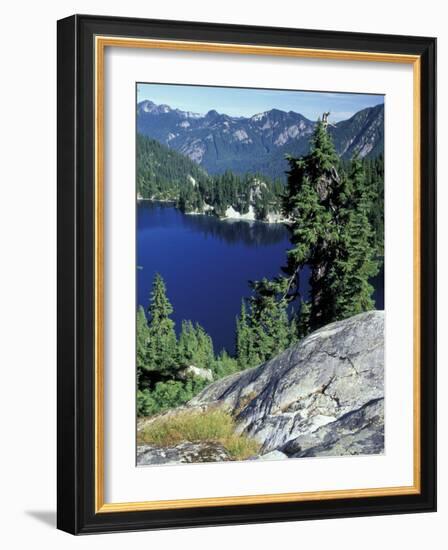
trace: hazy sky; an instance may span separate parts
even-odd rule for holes
[[[233,116],[249,116],[275,108],[287,111],[292,111],[300,113],[311,120],[315,120],[326,111],[331,111],[330,120],[335,122],[346,119],[361,109],[379,104],[384,102],[384,96],[380,95],[338,93],[334,92],[309,92],[281,90],[252,89],[161,84],[154,84],[138,83],[137,88],[137,102],[148,99],[157,104],[166,104],[173,108],[204,114],[212,109]]]

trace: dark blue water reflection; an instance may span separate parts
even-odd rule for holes
[[[185,215],[171,205],[143,201],[137,206],[137,303],[147,307],[152,281],[155,273],[159,272],[166,282],[168,295],[174,309],[173,317],[179,331],[181,320],[188,319],[200,323],[211,336],[215,345],[215,351],[225,348],[230,352],[234,352],[235,318],[239,311],[242,297],[250,293],[248,281],[278,275],[280,266],[285,263],[285,251],[290,247],[287,228],[280,224],[266,224],[261,222],[225,221],[209,216]],[[383,309],[383,279],[380,275],[375,282],[378,306]]]

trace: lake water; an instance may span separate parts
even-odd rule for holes
[[[277,275],[286,258],[285,252],[290,246],[287,229],[284,225],[242,221],[220,220],[211,216],[197,215],[185,215],[171,205],[141,201],[137,209],[137,303],[147,308],[152,283],[155,273],[161,273],[167,286],[167,293],[174,309],[173,319],[179,332],[182,319],[188,319],[200,323],[212,338],[215,346],[215,353],[225,347],[230,353],[234,352],[235,318],[240,310],[242,297],[251,295],[248,281]],[[379,309],[384,307],[383,277],[381,273],[374,281],[376,302]]]

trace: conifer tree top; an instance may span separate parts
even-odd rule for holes
[[[158,272],[155,276],[150,297],[149,313],[153,321],[169,317],[173,312],[173,308],[166,294],[166,286],[163,279]]]

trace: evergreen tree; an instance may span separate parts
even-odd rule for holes
[[[166,294],[166,287],[162,277],[157,273],[154,280],[150,298],[150,304],[148,310],[150,319],[149,324],[149,339],[146,368],[146,372],[155,372],[163,376],[172,376],[176,369],[177,342],[174,327],[174,322],[170,319],[170,315],[174,312],[172,306]]]
[[[225,350],[222,350],[216,358],[213,366],[214,378],[217,379],[224,377],[239,371],[241,368],[237,360],[229,355]]]
[[[202,368],[211,368],[214,360],[213,344],[210,337],[198,323],[194,324],[190,321],[183,321],[178,344],[178,360],[180,365],[185,366],[193,365]]]
[[[377,273],[383,250],[384,221],[383,214],[383,159],[339,161],[325,124],[318,122],[312,139],[310,153],[300,158],[290,157],[287,188],[280,182],[270,182],[260,176],[238,176],[229,171],[212,178],[200,169],[193,169],[187,160],[176,153],[167,158],[165,150],[145,138],[139,139],[138,186],[142,196],[174,199],[184,211],[203,211],[205,204],[212,205],[219,216],[230,206],[243,214],[254,204],[257,218],[263,219],[268,213],[278,211],[282,200],[282,212],[289,220],[291,248],[287,253],[286,263],[277,277],[252,282],[253,296],[242,303],[241,311],[236,320],[236,357],[230,357],[224,350],[215,358],[212,339],[199,324],[183,320],[178,342],[171,317],[173,309],[166,293],[165,283],[160,275],[155,276],[151,293],[147,319],[143,308],[138,307],[136,348],[138,389],[138,414],[152,414],[186,402],[208,383],[201,379],[177,380],[176,370],[188,365],[212,369],[216,379],[239,370],[253,367],[280,353],[298,338],[323,325],[373,308],[371,277]],[[302,296],[300,290],[305,265],[309,267],[309,295]],[[161,162],[164,168],[160,172],[155,169]]]
[[[190,180],[180,187],[178,202],[178,206],[182,212],[203,212],[204,206],[204,201],[199,189],[193,185]]]
[[[336,321],[374,308],[374,302],[372,298],[373,289],[368,280],[378,273],[378,262],[375,257],[376,251],[376,245],[372,228],[369,217],[375,198],[375,193],[367,183],[363,166],[359,158],[354,158],[349,178],[351,193],[340,215],[340,230],[337,251],[327,281],[331,292],[334,296],[334,306],[333,317]]]
[[[138,384],[142,375],[142,373],[147,369],[147,350],[149,339],[149,329],[145,313],[143,307],[139,306],[137,311],[136,324],[136,356],[137,378]]]
[[[261,281],[252,283],[254,294],[250,299],[251,311],[251,324],[254,353],[257,363],[265,361],[284,350],[291,344],[291,332],[289,320],[287,312],[287,302],[283,297],[279,298],[277,293],[278,287],[277,281],[270,285],[266,278]]]
[[[249,312],[243,302],[240,315],[237,319],[237,360],[241,369],[253,367],[269,359],[287,348],[294,339],[287,313],[287,302],[283,300],[276,300],[275,283],[269,296],[266,290],[269,281],[265,280],[253,283],[256,292],[249,302]],[[259,291],[262,284],[263,290]]]
[[[373,242],[375,249],[375,254],[379,260],[384,256],[384,160],[382,154],[378,158],[371,160],[364,160],[363,165],[366,172],[366,184],[371,193],[372,205],[369,214],[369,220],[371,224],[373,233]]]
[[[197,349],[197,345],[196,333],[193,325],[191,321],[182,320],[182,322],[178,345],[178,353],[179,363],[184,366],[188,366],[194,364],[194,357]]]
[[[302,316],[297,322],[297,330],[305,331],[304,314],[309,331],[330,321],[331,297],[328,289],[324,282],[332,260],[332,246],[337,236],[337,228],[334,222],[335,212],[338,206],[335,199],[341,187],[338,172],[338,159],[331,139],[323,123],[319,121],[312,139],[310,153],[298,159],[289,157],[288,185],[284,198],[283,213],[290,221],[290,239],[292,247],[287,254],[287,264],[283,268],[283,274],[272,281],[259,281],[254,287],[257,293],[256,300],[268,304],[274,299],[280,303],[289,303],[299,298],[303,301],[299,291],[301,271],[306,264],[311,267],[310,288],[312,307],[302,307]]]
[[[196,365],[202,368],[211,368],[214,360],[214,356],[213,343],[211,338],[200,324],[196,322],[195,329],[197,345],[197,350],[194,359]]]
[[[137,139],[137,190],[139,197],[157,200],[170,200],[175,201],[179,199],[179,191],[185,186],[189,187],[190,191],[194,192],[193,180],[197,185],[206,184],[210,176],[193,161],[187,157],[163,145],[154,139],[138,134]]]
[[[254,322],[260,324],[257,341],[268,350],[270,341],[265,336],[268,324],[264,316],[287,311],[285,305],[297,300],[301,302],[301,313],[294,321],[295,327],[290,327],[290,334],[295,331],[299,337],[330,322],[373,307],[371,296],[373,290],[368,279],[376,272],[374,236],[369,218],[376,195],[367,182],[359,159],[354,159],[348,176],[342,170],[330,136],[327,132],[326,125],[319,121],[312,139],[310,153],[298,159],[289,158],[288,184],[284,199],[283,212],[290,221],[290,239],[292,246],[287,255],[287,264],[283,268],[283,274],[271,280],[258,281],[253,286],[255,293],[253,300]],[[311,274],[309,280],[310,293],[309,300],[300,295],[300,274],[305,265],[310,266]]]
[[[270,212],[279,212],[281,205],[281,195],[285,187],[279,180],[271,181],[267,176],[247,174],[241,176],[227,170],[221,175],[212,176],[190,159],[152,139],[138,134],[137,139],[137,190],[139,198],[174,201],[183,212],[205,212],[205,205],[211,206],[217,216],[224,216],[227,208],[232,207],[241,214],[247,214],[252,203],[257,219],[265,219]]]
[[[326,281],[330,269],[334,260],[334,253],[337,242],[339,221],[338,217],[341,201],[345,199],[344,188],[338,173],[339,161],[332,140],[323,123],[319,121],[312,140],[310,154],[304,158],[304,176],[302,181],[308,180],[306,185],[311,185],[311,201],[306,195],[299,197],[305,210],[311,206],[311,211],[307,213],[306,224],[308,230],[314,238],[314,242],[308,249],[310,256],[307,262],[311,269],[310,286],[310,295],[311,305],[309,313],[309,329],[314,330],[332,321],[333,317],[333,296]],[[301,226],[304,219],[300,216],[294,220],[295,227]]]
[[[254,365],[257,360],[255,356],[253,337],[253,332],[249,324],[245,301],[243,299],[240,314],[236,320],[236,356],[240,369],[245,369]]]
[[[308,334],[309,330],[310,322],[310,303],[302,299],[300,305],[300,310],[295,320],[295,327],[296,331],[295,332],[296,338],[300,339],[304,337]]]

